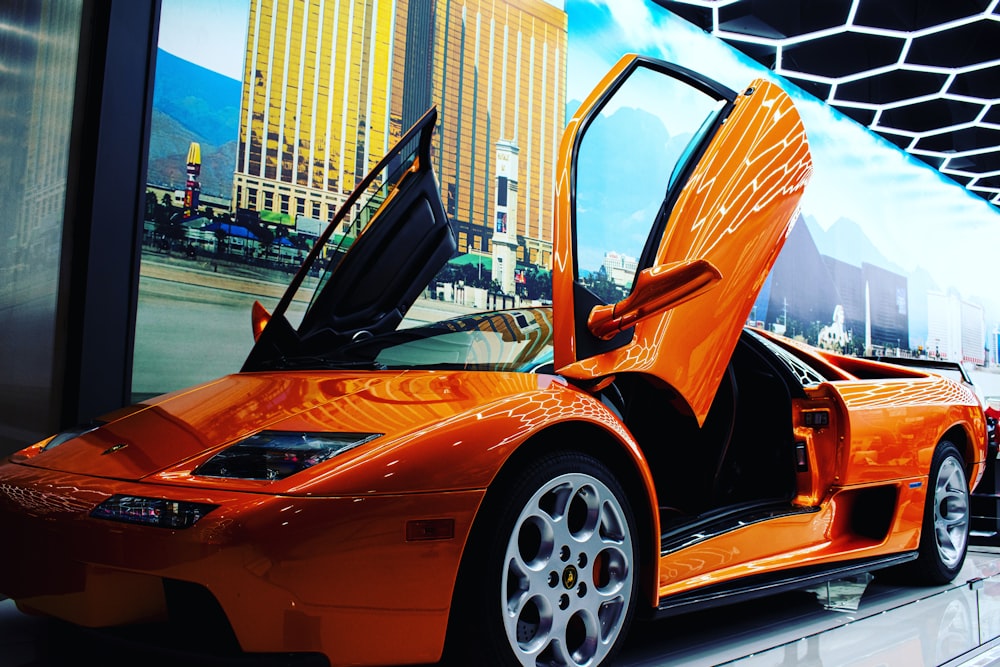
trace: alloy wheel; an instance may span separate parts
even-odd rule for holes
[[[514,654],[523,665],[598,665],[610,652],[625,624],[635,577],[633,539],[621,500],[600,480],[588,474],[570,473],[555,477],[536,491],[525,505],[516,520],[507,545],[501,581],[501,603],[507,637]]]
[[[953,457],[948,457],[942,462],[934,483],[934,529],[936,543],[941,561],[948,567],[954,567],[964,556],[968,537],[969,505],[968,491],[965,474],[959,462]]]

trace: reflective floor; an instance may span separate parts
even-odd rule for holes
[[[816,667],[865,666],[905,667],[939,665],[981,667],[1000,665],[1000,548],[974,547],[962,571],[951,585],[931,588],[900,587],[880,581],[878,573],[815,588],[648,624],[632,634],[619,664],[628,666],[691,665],[732,665],[740,667]]]
[[[889,585],[870,575],[721,608],[635,625],[617,665],[624,667],[731,665],[742,667],[786,667],[897,666],[1000,667],[1000,547],[975,546],[958,578],[951,585],[932,588],[912,588]],[[45,667],[95,661],[103,667],[134,665],[153,666],[182,664],[186,667],[256,666],[267,667],[325,664],[304,656],[242,656],[235,658],[176,652],[169,636],[122,634],[88,632],[55,621],[23,615],[9,599],[0,602],[0,667]]]

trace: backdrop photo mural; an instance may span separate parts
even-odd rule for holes
[[[848,353],[938,357],[985,367],[995,365],[1000,301],[991,288],[997,209],[723,43],[648,0],[314,0],[163,0],[154,99],[133,387],[136,398],[179,388],[238,370],[251,346],[250,309],[255,299],[272,309],[302,257],[355,185],[404,131],[432,105],[440,112],[434,152],[443,201],[458,236],[458,253],[409,315],[413,323],[487,304],[545,303],[549,300],[555,158],[562,129],[580,101],[623,53],[634,52],[676,63],[738,90],[758,76],[774,79],[794,97],[806,125],[815,167],[797,221],[751,313],[750,323],[815,345]],[[608,144],[606,176],[587,179],[587,198],[610,220],[625,220],[632,212],[621,208],[648,175],[630,173],[628,156]],[[677,99],[667,115],[635,119],[635,109],[621,107],[608,118],[626,133],[623,145],[661,151],[685,137],[666,117],[679,117],[685,101]],[[623,239],[623,248],[591,261],[593,281],[614,287],[617,271],[628,272],[635,253]]]

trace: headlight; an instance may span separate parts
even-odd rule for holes
[[[91,511],[91,517],[138,524],[175,529],[183,529],[192,526],[206,514],[219,506],[219,505],[124,495],[113,495]]]
[[[263,431],[246,438],[218,453],[194,471],[194,475],[241,479],[280,480],[329,459],[342,452],[380,437],[382,433],[315,433]]]

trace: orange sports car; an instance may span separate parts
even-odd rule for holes
[[[316,244],[274,312],[253,311],[255,345],[239,373],[123,409],[17,452],[0,466],[0,589],[23,609],[94,627],[168,620],[183,628],[169,636],[227,640],[239,652],[320,653],[333,665],[427,663],[450,657],[460,664],[595,666],[610,662],[635,616],[667,615],[889,566],[918,582],[944,583],[957,575],[966,554],[970,490],[982,473],[987,443],[983,408],[971,389],[931,373],[825,353],[744,324],[794,219],[812,166],[804,128],[788,94],[764,79],[736,92],[690,71],[656,60],[626,55],[577,109],[561,140],[554,195],[551,303],[482,312],[497,295],[483,292],[478,311],[435,279],[458,248],[433,172],[435,112],[428,112],[360,184]],[[516,241],[517,150],[507,146],[497,159],[492,273],[501,287],[510,280]]]

